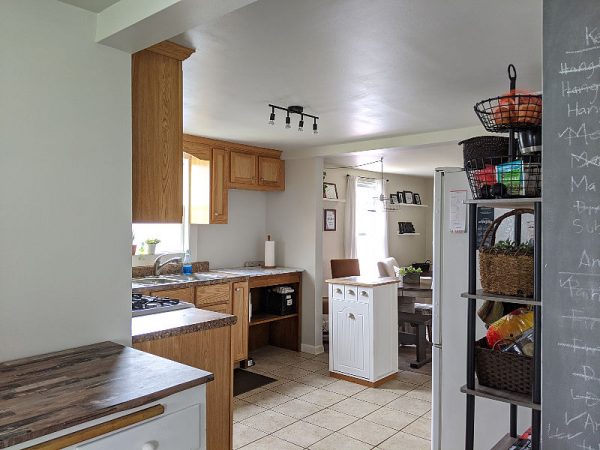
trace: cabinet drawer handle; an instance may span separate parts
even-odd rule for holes
[[[237,292],[241,291],[241,288],[237,287],[239,288],[235,288],[236,293]]]
[[[352,313],[348,313],[348,318],[352,320],[356,319],[355,318],[354,314]]]
[[[348,294],[353,296],[357,294],[354,293],[356,292],[352,290],[348,290]]]
[[[159,447],[159,442],[154,440],[146,442],[142,447],[142,450],[157,450]]]
[[[367,291],[361,291],[361,296],[368,297],[369,295]]]
[[[336,290],[337,295],[338,294],[342,294],[342,290],[338,288]]]

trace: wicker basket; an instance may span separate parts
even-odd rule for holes
[[[534,214],[532,209],[515,209],[495,219],[488,227],[484,235],[479,251],[481,284],[484,291],[491,293],[502,295],[532,297],[534,290],[534,258],[532,254],[524,253],[507,253],[493,249],[497,231],[502,221],[509,217],[516,216],[526,213]],[[491,236],[490,246],[486,247],[487,238]]]
[[[494,350],[490,349],[487,344],[485,337],[476,342],[475,351],[475,368],[478,380],[480,385],[527,395],[531,395],[533,382],[533,358],[528,356]]]
[[[509,138],[498,136],[479,136],[463,140],[457,144],[463,146],[463,157],[465,169],[466,169],[469,161],[482,158],[509,156]],[[517,143],[515,139],[515,150],[517,147]]]

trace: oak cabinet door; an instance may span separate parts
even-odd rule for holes
[[[181,153],[183,128],[182,123],[183,106],[182,93],[182,66],[181,61],[147,50],[143,50],[132,55],[132,223],[181,223],[183,215],[183,170]]]
[[[284,161],[277,158],[265,157],[260,156],[259,159],[259,185],[267,187],[276,190],[284,190]]]
[[[232,328],[232,359],[235,362],[247,359],[248,355],[249,300],[248,297],[248,282],[238,282],[233,284],[232,305],[232,314],[237,317],[237,322]]]
[[[228,156],[228,152],[224,149],[212,148],[211,175],[211,187],[210,185],[211,199],[210,208],[211,212],[210,223],[215,224],[226,224],[228,221],[228,182],[227,178]]]
[[[252,186],[257,185],[257,156],[251,154],[232,151],[230,153],[230,185],[233,187],[244,187],[249,185]]]

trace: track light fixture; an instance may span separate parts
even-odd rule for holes
[[[285,128],[287,129],[291,128],[291,119],[290,114],[297,114],[301,116],[298,126],[298,131],[304,131],[304,116],[310,117],[314,119],[313,128],[313,133],[318,135],[318,128],[317,121],[320,117],[305,113],[304,112],[304,108],[301,106],[290,106],[286,108],[271,104],[267,105],[271,108],[270,118],[268,123],[273,126],[275,122],[275,109],[281,110],[286,112],[285,124]]]

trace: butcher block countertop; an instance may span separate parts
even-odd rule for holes
[[[139,407],[213,380],[213,374],[111,342],[102,343],[11,361],[0,363],[0,448],[5,448],[116,413]]]
[[[132,343],[137,343],[151,340],[158,339],[233,325],[237,322],[237,317],[232,315],[219,313],[201,309],[191,308],[162,313],[146,315],[132,318]]]
[[[380,278],[361,276],[353,276],[349,277],[345,277],[326,280],[327,283],[343,285],[347,285],[367,287],[374,287],[392,284],[398,284],[400,281],[400,279],[392,277],[384,277]]]

